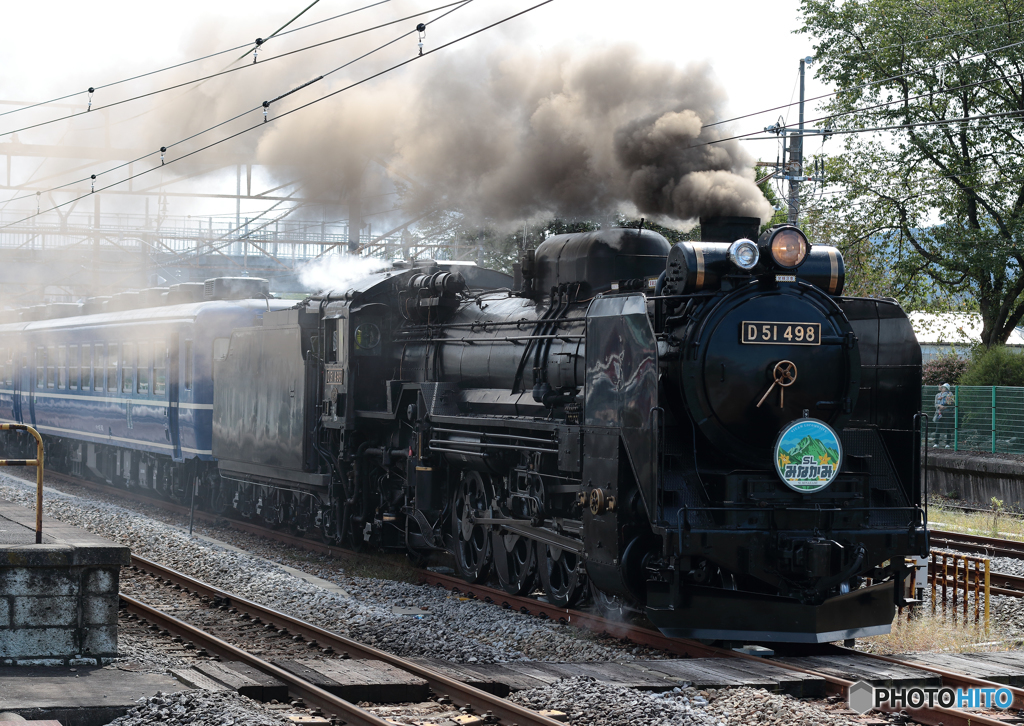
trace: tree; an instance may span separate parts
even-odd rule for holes
[[[999,4],[974,0],[925,0],[908,4],[899,0],[802,0],[803,32],[815,38],[816,75],[839,91],[827,104],[831,127],[839,131],[893,127],[883,131],[842,134],[844,150],[826,165],[832,187],[815,212],[831,221],[833,238],[851,262],[868,265],[868,281],[903,294],[903,304],[921,308],[976,307],[983,319],[982,345],[1002,344],[1024,316],[1024,139],[1024,0],[1008,0]]]
[[[1024,386],[1024,355],[1005,346],[993,346],[987,349],[976,351],[967,369],[961,376],[958,383],[965,386],[1010,386],[1017,387]]]
[[[959,384],[969,365],[969,361],[959,356],[954,352],[949,352],[934,359],[923,365],[922,370],[922,384],[927,385],[939,385],[946,383],[953,385]]]

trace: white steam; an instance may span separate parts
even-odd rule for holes
[[[379,259],[355,256],[347,254],[338,254],[324,257],[313,261],[301,267],[299,271],[300,280],[307,289],[319,291],[334,290],[343,290],[355,282],[369,275],[387,268],[389,263]]]

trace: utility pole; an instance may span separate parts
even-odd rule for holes
[[[805,68],[812,60],[810,56],[800,59],[799,64],[799,132],[793,140],[790,147],[789,163],[786,176],[789,181],[789,198],[788,223],[796,225],[798,221],[799,203],[799,188],[803,167],[803,146],[805,95]]]
[[[813,58],[808,56],[799,60],[799,115],[798,128],[794,133],[781,118],[776,124],[765,128],[765,132],[774,133],[783,137],[783,151],[781,163],[760,163],[759,166],[774,167],[776,171],[758,181],[764,181],[772,177],[776,177],[789,183],[787,199],[788,209],[787,222],[794,225],[798,224],[800,199],[799,192],[801,182],[820,182],[825,180],[816,165],[815,173],[809,176],[804,174],[803,147],[804,137],[810,135],[822,135],[826,140],[831,133],[831,129],[805,129],[805,71],[813,62]],[[785,159],[788,151],[788,161]]]

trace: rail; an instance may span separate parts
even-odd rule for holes
[[[930,530],[930,541],[932,546],[936,546],[993,556],[999,556],[1020,559],[1024,559],[1024,542],[991,537],[981,535],[939,530]]]
[[[158,624],[170,632],[192,642],[213,654],[242,662],[287,684],[289,690],[307,702],[328,712],[343,715],[346,722],[354,726],[392,726],[389,722],[302,679],[286,670],[264,660],[202,630],[158,610],[122,593],[120,597],[128,612],[133,613],[154,624]]]
[[[612,621],[593,614],[559,608],[538,600],[513,596],[504,592],[438,573],[420,570],[421,581],[501,606],[600,632],[638,644],[649,645],[683,657],[727,657],[764,663],[765,659],[688,640],[667,638],[658,631],[616,620]],[[856,654],[864,658],[903,665],[939,675],[946,686],[954,688],[1009,688],[1014,698],[1012,708],[1024,710],[1024,689],[1005,685],[938,666],[834,647],[836,653]],[[199,512],[201,517],[210,521],[229,522],[232,527],[325,555],[370,560],[370,556],[264,528],[254,524]],[[937,707],[905,710],[918,723],[934,726],[1003,726],[1008,722],[974,711],[962,711]],[[58,475],[65,480],[100,491],[116,490],[119,496],[187,514],[188,508],[159,499],[65,475]],[[311,630],[303,631],[295,620],[290,626],[287,615],[269,614],[260,617],[264,621],[324,644],[341,637],[305,624]],[[779,667],[824,678],[829,693],[845,698],[852,682],[830,674],[773,659],[767,661]],[[992,593],[1024,596],[1024,578],[1018,578],[992,573]],[[1013,586],[1019,580],[1019,591],[999,592],[1000,577]],[[232,602],[237,608],[244,601],[231,597]],[[546,719],[548,726],[558,726],[557,722]],[[535,723],[524,718],[519,724]],[[900,710],[883,707],[888,712]],[[510,702],[498,699],[511,706]]]
[[[557,722],[504,699],[448,677],[432,669],[331,632],[240,597],[136,555],[132,555],[132,566],[170,584],[178,585],[191,592],[213,598],[219,598],[265,623],[284,629],[307,640],[330,646],[337,652],[348,654],[352,659],[367,659],[383,661],[424,679],[435,693],[448,695],[454,702],[469,706],[481,712],[489,711],[504,723],[537,726],[560,726]],[[283,680],[276,672],[267,671],[263,666],[252,665]]]
[[[694,658],[729,658],[770,664],[777,667],[822,678],[826,684],[826,692],[846,699],[854,682],[827,672],[804,667],[788,661],[762,657],[708,645],[692,640],[669,638],[657,631],[620,621],[611,621],[588,613],[560,608],[534,599],[511,595],[486,586],[470,584],[458,578],[430,571],[420,571],[421,582],[442,587],[469,597],[536,616],[543,617],[597,632],[602,632],[627,641],[659,648],[672,654]],[[954,688],[1008,688],[1013,696],[1013,708],[1024,708],[1024,689],[999,684],[989,680],[931,665],[871,654],[834,646],[836,653],[853,654],[869,659],[896,664],[938,674],[945,685]],[[1005,726],[1006,722],[974,711],[967,712],[938,706],[900,709],[884,706],[881,710],[891,713],[906,712],[918,723],[934,726]]]
[[[36,515],[36,532],[35,540],[36,544],[42,544],[43,483],[44,475],[44,446],[40,434],[32,427],[26,424],[6,423],[0,425],[0,431],[27,431],[36,439],[37,445],[36,459],[0,459],[0,466],[35,466],[37,474]]]

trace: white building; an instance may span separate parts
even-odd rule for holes
[[[926,363],[938,357],[952,352],[963,358],[968,357],[972,348],[981,342],[983,323],[979,313],[951,313],[937,314],[922,312],[912,312],[908,314],[922,351],[922,361]],[[1006,345],[1024,352],[1024,328],[1016,328],[1007,339]]]

